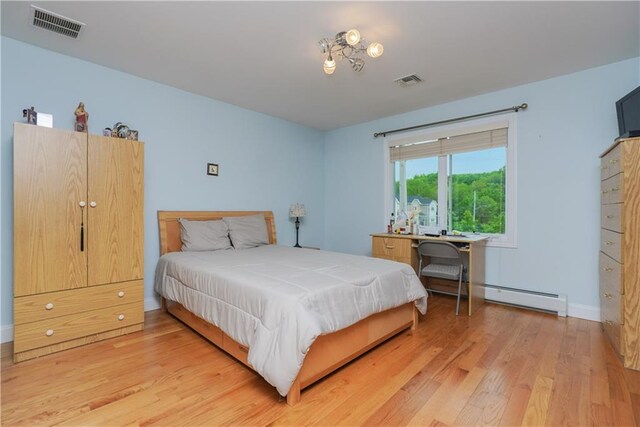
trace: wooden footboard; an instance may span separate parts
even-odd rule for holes
[[[336,332],[318,337],[309,350],[300,371],[287,396],[287,404],[294,405],[300,401],[300,391],[386,340],[409,328],[415,330],[418,319],[417,310],[412,302],[399,307],[375,314],[349,327]],[[214,344],[253,370],[247,359],[248,348],[236,342],[220,329],[195,315],[176,302],[166,301],[162,304],[175,317],[193,329]]]

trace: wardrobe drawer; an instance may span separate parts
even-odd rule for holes
[[[621,156],[622,144],[618,144],[617,146],[601,158],[601,180],[604,180],[621,172]]]
[[[601,205],[601,227],[609,230],[618,232],[623,234],[623,219],[624,211],[622,203],[617,203],[613,204],[605,204]]]
[[[135,302],[143,301],[143,280],[134,281],[87,287],[71,290],[19,297],[14,298],[14,324],[16,325],[58,317],[92,310]]]
[[[14,333],[14,352],[20,352],[50,345],[86,336],[141,323],[144,321],[144,315],[143,300],[133,303],[84,312],[15,326]]]
[[[372,237],[372,256],[390,259],[404,258],[402,259],[411,259],[412,244],[412,240],[408,238],[400,238]]]
[[[604,229],[601,229],[601,246],[600,250],[607,255],[622,264],[622,257],[623,253],[621,245],[622,241],[622,234],[612,231]]]
[[[601,182],[601,204],[622,203],[623,196],[624,174],[620,173],[605,180]]]
[[[619,263],[602,252],[600,252],[599,259],[599,269],[600,267],[599,277],[600,287],[610,289],[615,292],[621,294],[625,293],[623,288],[621,263]]]

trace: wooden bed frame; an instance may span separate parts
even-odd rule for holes
[[[301,390],[317,381],[379,344],[409,328],[414,332],[418,322],[418,313],[413,302],[368,317],[351,326],[336,332],[318,337],[308,351],[302,367],[287,396],[287,403],[292,406],[299,402]],[[276,233],[273,213],[269,211],[158,211],[158,217],[160,237],[160,255],[181,250],[180,230],[178,219],[183,218],[191,220],[213,220],[225,217],[263,214],[266,220],[270,244],[276,244]],[[162,298],[162,307],[174,316],[216,345],[253,370],[247,360],[248,348],[236,342],[220,329],[190,312],[178,303]]]

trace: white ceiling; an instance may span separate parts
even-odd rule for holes
[[[199,94],[322,130],[328,130],[618,61],[640,55],[640,2],[255,2],[32,2],[39,6],[87,24],[78,41],[31,26],[30,2],[2,2],[2,34],[9,37]],[[358,28],[365,39],[384,43],[384,55],[377,59],[367,59],[364,71],[358,74],[340,60],[332,77],[322,72],[323,56],[315,45],[319,39],[353,27]],[[425,82],[413,88],[400,88],[392,80],[413,73],[418,74]]]

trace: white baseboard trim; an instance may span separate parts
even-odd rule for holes
[[[144,299],[144,308],[145,312],[155,310],[161,308],[159,297],[158,298],[154,297],[149,297]]]
[[[0,326],[0,343],[4,343],[9,342],[13,340],[13,324]],[[154,297],[149,297],[144,299],[144,308],[145,312],[155,310],[161,308],[159,300]]]
[[[8,342],[13,341],[13,324],[9,324],[11,325],[4,325],[0,327],[0,343],[4,343]]]
[[[599,322],[601,321],[601,316],[599,307],[573,303],[568,303],[568,316],[577,318]]]

